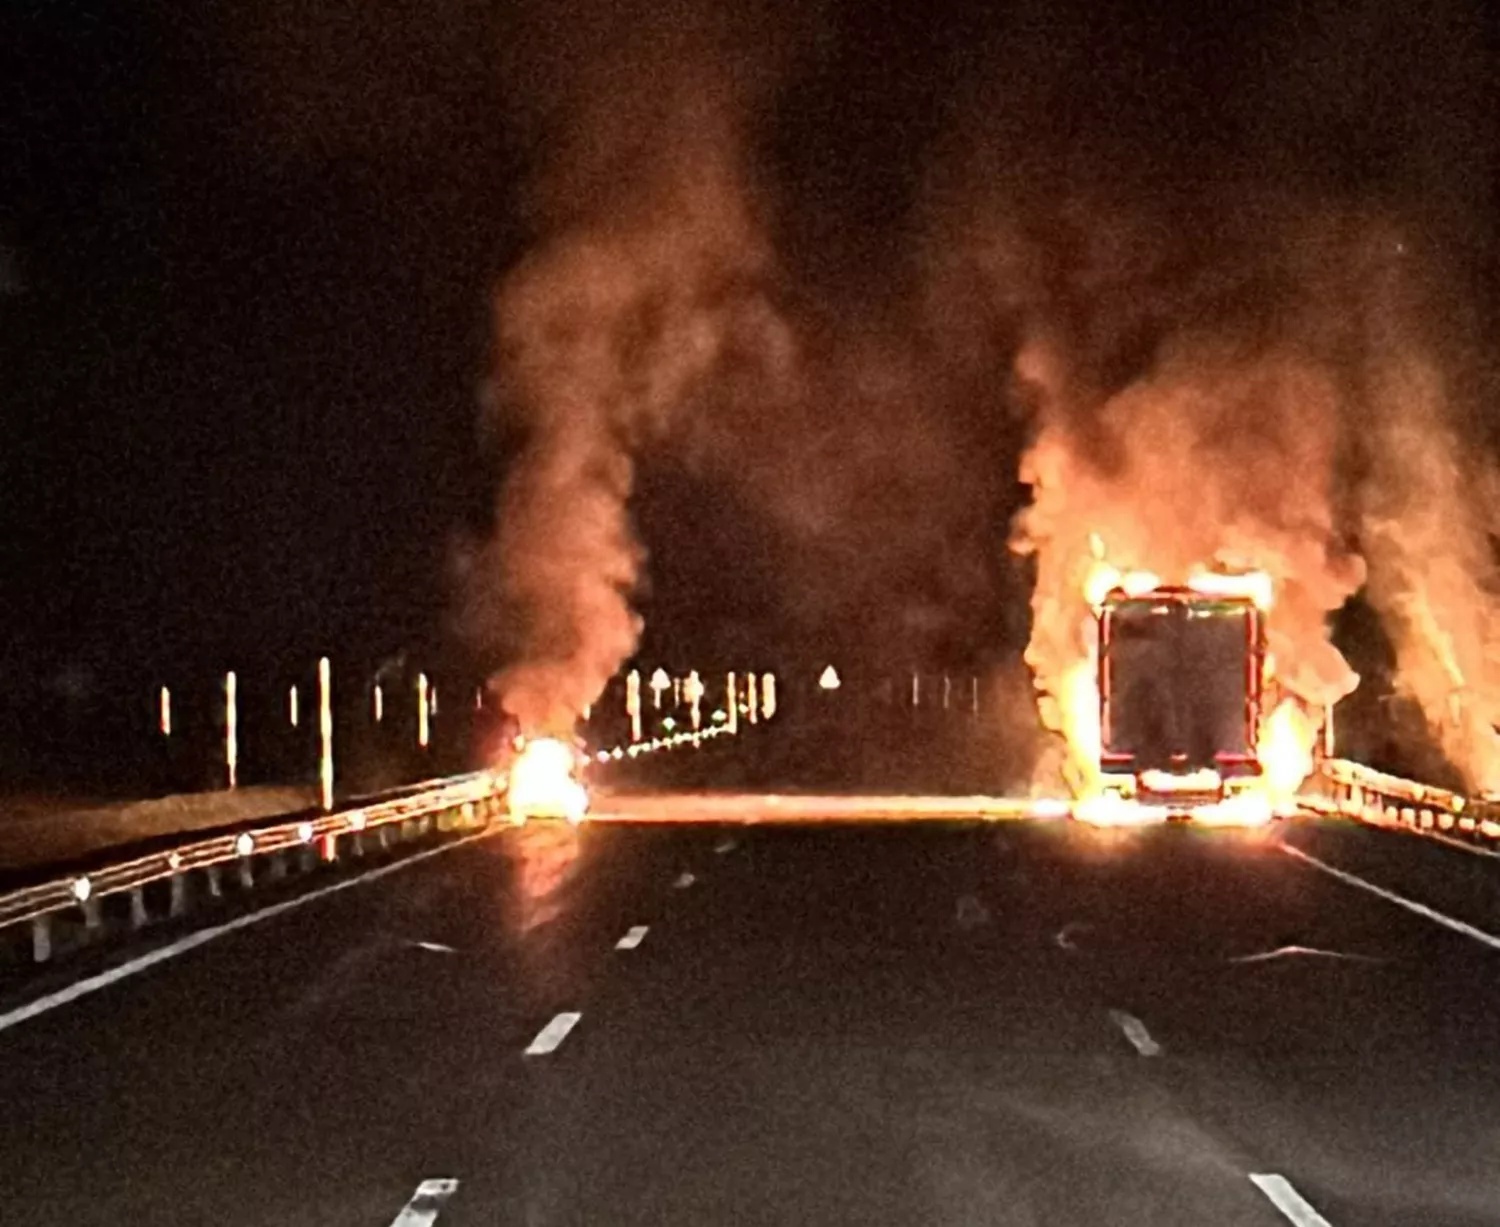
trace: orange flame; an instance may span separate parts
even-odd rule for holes
[[[565,742],[549,737],[523,743],[509,772],[508,801],[513,820],[520,822],[529,817],[562,818],[573,824],[581,823],[588,809],[588,793],[576,776],[577,756]]]

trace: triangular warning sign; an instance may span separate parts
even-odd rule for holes
[[[831,663],[825,669],[820,676],[819,687],[825,690],[834,690],[839,688],[841,684],[839,674]]]

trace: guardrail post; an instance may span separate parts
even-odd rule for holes
[[[169,913],[170,917],[181,917],[186,911],[186,877],[180,873],[173,876],[170,880],[170,892]]]
[[[219,865],[211,865],[206,868],[206,879],[209,895],[214,898],[222,898],[222,885]]]
[[[133,928],[143,928],[149,923],[149,917],[146,910],[143,889],[140,885],[130,889],[129,895],[131,924]]]
[[[238,880],[241,887],[246,890],[252,889],[254,885],[254,876],[250,856],[241,856],[238,861]]]
[[[311,845],[305,845],[299,850],[298,861],[298,868],[300,873],[309,873],[315,868],[317,860],[316,852]]]
[[[382,850],[388,850],[390,846],[390,829],[388,824],[382,824],[378,827],[377,834],[377,840],[379,845]]]
[[[351,850],[353,855],[357,858],[363,858],[365,851],[364,835],[363,831],[355,831],[351,838]]]
[[[52,953],[51,916],[43,915],[32,919],[32,953],[34,962],[41,963],[48,961]]]
[[[269,859],[269,876],[271,880],[276,881],[284,879],[287,873],[287,868],[285,854],[281,851],[276,851]]]
[[[86,928],[90,930],[96,930],[102,925],[102,917],[98,895],[92,895],[81,903]]]

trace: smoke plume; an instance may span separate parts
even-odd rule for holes
[[[1026,255],[1046,270],[1035,298],[1012,279],[996,292],[1020,296],[1025,337],[1014,363],[1020,398],[1034,414],[1034,440],[1021,463],[1034,500],[1017,521],[1016,548],[1036,554],[1033,634],[1028,650],[1047,726],[1063,730],[1067,680],[1086,658],[1093,626],[1084,586],[1097,550],[1120,571],[1141,569],[1178,583],[1203,566],[1265,571],[1276,584],[1268,644],[1279,689],[1312,713],[1348,694],[1358,680],[1328,639],[1329,616],[1364,585],[1395,643],[1399,684],[1417,699],[1450,759],[1474,788],[1500,787],[1500,684],[1496,653],[1497,573],[1486,517],[1496,472],[1466,414],[1455,370],[1463,360],[1430,336],[1436,304],[1412,289],[1428,280],[1421,258],[1393,224],[1313,199],[1248,210],[1244,191],[1214,221],[1222,240],[1203,263],[1172,269],[1182,250],[1162,229],[1105,215],[1088,222],[1094,257],[1073,270],[1049,267],[1046,247]]]
[[[1085,783],[1090,748],[1070,722],[1090,701],[1094,626],[1085,583],[1099,561],[1183,583],[1199,567],[1265,571],[1275,583],[1268,641],[1277,702],[1293,699],[1309,748],[1318,709],[1350,692],[1358,679],[1328,638],[1329,616],[1363,587],[1389,625],[1401,677],[1462,774],[1479,788],[1500,784],[1494,727],[1500,708],[1494,637],[1497,571],[1483,507],[1496,479],[1464,392],[1469,354],[1433,334],[1456,317],[1463,287],[1437,279],[1444,253],[1411,234],[1453,237],[1452,218],[1473,205],[1448,130],[1428,140],[1421,105],[1431,102],[1459,121],[1473,100],[1441,73],[1386,102],[1372,86],[1382,49],[1408,36],[1357,12],[1321,46],[1302,45],[1281,78],[1247,79],[1241,66],[1219,66],[1238,93],[1217,106],[1171,94],[1202,89],[1203,79],[1153,63],[1157,47],[1105,64],[1092,91],[1072,93],[1092,45],[1081,24],[1069,37],[1052,15],[1023,8],[1008,36],[990,47],[968,115],[934,181],[932,261],[942,296],[983,301],[994,343],[1012,353],[1009,395],[1000,398],[1032,434],[1019,466],[1033,501],[1015,520],[1014,548],[1034,557],[1033,625],[1028,651],[1044,725],[1073,739],[1065,761],[1040,764],[1044,779]],[[1345,112],[1321,80],[1331,71],[1343,96],[1357,89],[1371,110]],[[1455,66],[1470,68],[1457,21]],[[1071,148],[1057,137],[1060,122],[1076,136]],[[1380,141],[1384,164],[1365,162]],[[1268,30],[1267,47],[1291,32]]]
[[[1324,285],[1308,254],[1327,255],[1326,237],[1258,222],[1252,241],[1226,245],[1245,262],[1238,269],[1221,258],[1176,278],[1162,278],[1160,265],[1109,264],[1119,251],[1138,252],[1153,230],[1114,233],[1119,219],[1095,219],[1094,234],[1104,237],[1105,263],[1077,290],[1064,279],[1061,294],[1035,305],[1016,362],[1016,377],[1035,414],[1035,440],[1022,460],[1021,477],[1033,487],[1033,501],[1016,523],[1016,548],[1037,554],[1032,637],[1027,654],[1041,692],[1041,715],[1050,728],[1063,729],[1066,678],[1088,657],[1094,622],[1086,593],[1089,572],[1101,558],[1120,571],[1142,570],[1181,584],[1199,567],[1265,572],[1274,582],[1275,608],[1269,623],[1268,649],[1280,689],[1314,713],[1352,691],[1357,679],[1327,637],[1327,618],[1362,585],[1365,568],[1350,544],[1341,467],[1358,409],[1358,366],[1346,357],[1350,340],[1339,323],[1342,284]],[[1107,382],[1102,372],[1128,359],[1131,375]]]
[[[578,61],[533,63],[535,90],[522,99],[535,130],[541,165],[530,189],[532,248],[501,284],[495,302],[495,411],[523,428],[526,441],[498,495],[494,536],[468,564],[468,627],[488,657],[506,662],[491,682],[502,704],[529,731],[568,731],[635,648],[640,627],[630,604],[645,554],[631,526],[628,506],[638,449],[677,430],[679,419],[707,397],[715,376],[737,352],[776,344],[757,335],[776,329],[762,294],[769,259],[741,163],[740,104],[732,72],[721,72],[711,29],[675,25],[671,14],[624,13],[608,21],[597,6],[564,23],[575,38],[542,44]]]
[[[1368,598],[1381,615],[1395,650],[1397,687],[1418,702],[1439,745],[1470,786],[1486,792],[1500,790],[1500,751],[1494,734],[1500,720],[1500,579],[1496,569],[1494,510],[1500,503],[1500,473],[1484,442],[1482,425],[1459,374],[1474,367],[1465,353],[1465,329],[1422,273],[1399,261],[1388,267],[1367,303],[1371,353],[1368,415],[1362,424],[1366,451],[1365,478],[1360,487],[1361,544],[1369,563]]]

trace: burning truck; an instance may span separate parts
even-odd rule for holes
[[[1265,633],[1261,611],[1248,596],[1207,596],[1189,588],[1163,587],[1134,596],[1117,587],[1099,606],[1100,769],[1105,788],[1149,805],[1189,806],[1219,803],[1229,791],[1257,782],[1262,770],[1256,754],[1265,658]]]
[[[1184,586],[1165,585],[1144,572],[1122,576],[1092,601],[1097,630],[1095,670],[1098,722],[1097,787],[1078,804],[1079,817],[1117,821],[1148,816],[1191,817],[1250,823],[1264,821],[1285,805],[1312,762],[1305,742],[1324,743],[1328,724],[1309,731],[1306,712],[1278,689],[1266,645],[1270,586],[1262,575],[1233,576],[1203,573]],[[1288,769],[1288,754],[1301,760]]]

